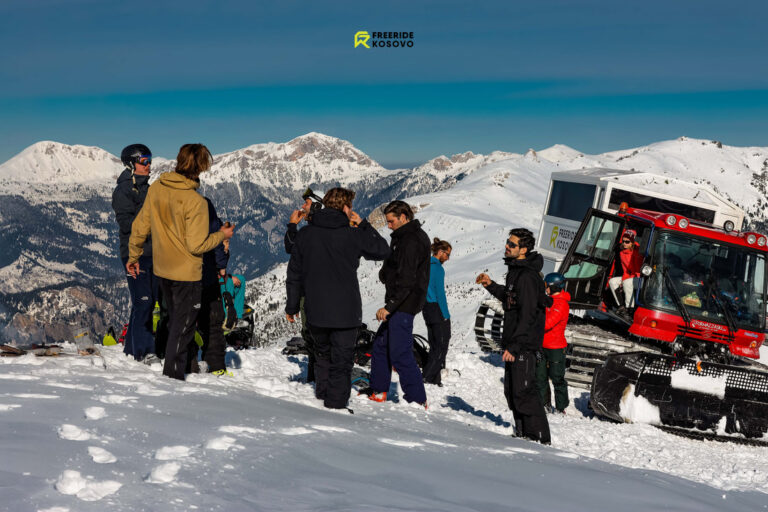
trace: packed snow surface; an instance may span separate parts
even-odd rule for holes
[[[442,388],[428,385],[429,410],[403,402],[397,382],[390,388],[390,402],[375,403],[354,394],[349,405],[354,412],[325,410],[310,385],[303,383],[307,358],[282,356],[280,345],[226,354],[234,376],[190,375],[185,383],[162,377],[159,366],[147,367],[122,354],[119,346],[102,348],[102,357],[18,358],[0,360],[3,388],[0,405],[17,405],[0,413],[0,460],[9,461],[0,467],[0,510],[19,512],[62,509],[73,511],[396,510],[484,511],[489,510],[758,510],[768,505],[768,448],[680,439],[643,424],[616,424],[592,418],[586,407],[586,393],[572,388],[566,416],[549,416],[553,442],[551,448],[511,437],[512,417],[505,404],[502,386],[503,366],[499,357],[471,350],[471,339],[458,332],[448,360],[450,371]],[[92,392],[71,387],[43,388],[48,381],[91,387]],[[41,390],[56,394],[56,400],[41,398]],[[163,392],[138,395],[138,388]],[[130,396],[130,400],[103,400],[115,396]]]

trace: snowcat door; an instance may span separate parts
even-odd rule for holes
[[[571,295],[571,307],[578,309],[595,309],[599,307],[616,251],[625,223],[625,219],[590,207],[558,271],[566,277],[566,289]]]

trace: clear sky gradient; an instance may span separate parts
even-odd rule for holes
[[[768,146],[768,31],[768,2],[689,0],[629,2],[590,0],[474,2],[460,1],[312,2],[200,1],[4,0],[0,7],[0,161],[4,161],[39,139],[99,146],[117,154],[125,144],[143,141],[158,155],[172,158],[184,142],[205,142],[215,154],[267,141],[282,142],[313,130],[346,139],[389,168],[417,164],[443,153],[538,150],[560,142],[593,154],[683,136],[720,140],[729,144]],[[414,32],[414,48],[353,48],[353,36],[358,30]]]

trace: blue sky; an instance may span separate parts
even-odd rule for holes
[[[640,145],[684,135],[719,140],[732,145],[768,145],[768,66],[767,3],[755,1],[662,1],[627,2],[587,0],[478,2],[291,2],[218,1],[212,2],[67,0],[2,1],[0,9],[0,162],[40,139],[100,146],[116,154],[126,144],[142,140],[158,155],[173,157],[183,142],[205,142],[215,154],[262,142],[285,141],[312,130],[344,138],[386,166],[419,163],[438,155],[462,152],[519,151],[561,143],[592,153]],[[353,49],[353,36],[357,30],[414,32],[414,48]]]

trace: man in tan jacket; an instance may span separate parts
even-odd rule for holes
[[[145,202],[133,223],[129,243],[129,257],[125,268],[130,275],[137,276],[139,268],[138,260],[143,251],[143,245],[148,235],[152,233],[154,274],[160,278],[160,286],[169,312],[169,325],[168,342],[163,373],[167,376],[183,380],[196,354],[194,331],[201,301],[202,255],[233,236],[234,225],[226,224],[219,232],[209,234],[208,206],[205,200],[197,191],[199,184],[199,175],[210,168],[213,156],[203,144],[186,144],[178,151],[176,171],[163,174],[149,189]]]

